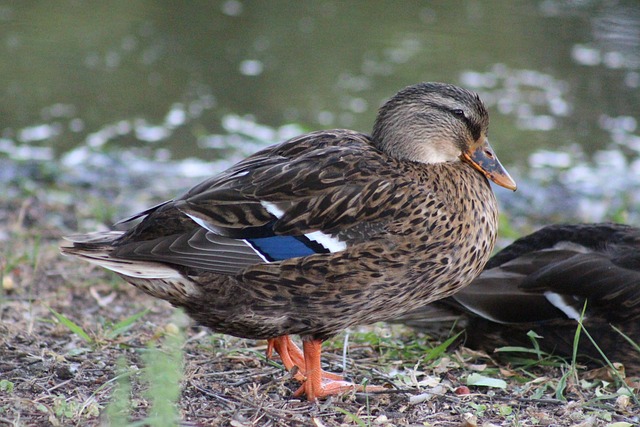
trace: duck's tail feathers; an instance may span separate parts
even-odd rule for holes
[[[64,241],[61,244],[60,248],[63,253],[75,254],[71,251],[67,252],[67,249],[85,247],[94,249],[103,245],[111,245],[116,240],[124,234],[124,232],[118,231],[106,231],[104,232],[95,232],[87,234],[79,234],[63,237]]]
[[[94,264],[128,277],[144,279],[161,279],[182,278],[182,275],[175,269],[163,264],[155,262],[123,259],[112,256],[112,253],[115,249],[113,242],[122,236],[123,232],[114,231],[98,232],[87,234],[66,236],[60,246],[61,254],[75,256]]]

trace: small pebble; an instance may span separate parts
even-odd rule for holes
[[[10,292],[14,290],[15,288],[15,283],[10,275],[5,275],[2,280],[2,287],[5,291]]]
[[[56,367],[55,372],[57,377],[62,380],[66,380],[70,379],[74,377],[73,373],[68,365],[61,365]]]
[[[458,395],[466,395],[470,394],[470,389],[466,386],[459,386],[459,387],[455,389],[455,394]]]
[[[381,415],[380,415],[374,420],[374,424],[385,424],[389,421],[387,416],[383,414]]]
[[[165,333],[171,335],[178,335],[180,331],[179,327],[173,323],[168,323],[164,328]]]
[[[460,425],[460,427],[477,427],[477,417],[474,415],[470,413],[464,413],[462,416],[462,421]]]

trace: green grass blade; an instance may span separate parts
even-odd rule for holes
[[[565,372],[559,380],[555,392],[555,398],[562,401],[566,401],[564,395],[567,385],[568,378],[571,376],[575,376],[575,382],[578,383],[577,372],[577,359],[580,337],[583,331],[586,333],[582,323],[587,307],[587,301],[585,301],[574,336],[573,343],[571,363],[568,370]]]
[[[636,343],[633,339],[628,336],[619,329],[613,325],[610,326],[625,339],[639,354],[640,352],[640,344]]]
[[[496,378],[485,376],[478,373],[472,373],[468,375],[466,382],[467,385],[478,386],[482,386],[496,388],[506,389],[507,385],[506,381]]]
[[[437,346],[429,350],[424,357],[424,360],[427,361],[436,359],[446,352],[447,348],[454,343],[457,338],[462,334],[462,331],[449,338]]]
[[[577,335],[581,329],[582,331],[598,352],[606,364],[611,370],[612,374],[633,398],[636,404],[640,403],[640,402],[635,394],[627,384],[609,359],[588,331],[583,324],[584,315],[587,303],[586,300],[579,320],[576,335]],[[572,368],[575,372],[575,360],[577,353],[577,337],[574,343],[573,365]],[[632,344],[637,349],[637,344],[623,333],[614,327],[613,328]]]
[[[128,426],[128,417],[131,403],[130,398],[132,388],[129,376],[127,372],[126,360],[122,357],[120,357],[117,362],[117,369],[116,386],[111,396],[111,400],[106,409],[106,417],[108,421],[108,425],[115,426]]]
[[[531,330],[527,332],[527,336],[529,337],[531,341],[538,359],[538,360],[542,360],[543,358],[543,352],[541,351],[538,339],[541,339],[542,337],[536,333],[534,333],[536,332]]]
[[[83,339],[88,343],[92,344],[93,342],[92,338],[78,325],[71,320],[65,316],[57,312],[53,308],[47,307],[57,319],[60,323],[64,325],[70,330],[77,335]]]
[[[577,363],[577,357],[579,346],[579,341],[581,333],[584,329],[583,324],[583,319],[584,319],[588,301],[585,300],[582,311],[578,320],[578,325],[576,331],[574,335],[572,357],[572,370],[576,371],[575,370]]]
[[[566,401],[564,394],[564,392],[567,386],[567,382],[568,378],[572,375],[575,370],[575,365],[573,365],[565,372],[563,374],[559,380],[555,392],[555,399],[562,401]]]
[[[142,356],[146,366],[143,373],[144,378],[148,384],[148,388],[145,394],[150,403],[149,414],[144,424],[153,427],[166,427],[179,425],[180,419],[180,412],[177,405],[181,392],[180,380],[183,376],[183,348],[186,338],[184,332],[181,328],[177,334],[166,334],[160,349],[151,345]],[[177,310],[172,318],[177,319],[185,316],[181,310]]]
[[[138,320],[149,312],[149,308],[144,310],[129,317],[113,325],[107,334],[106,334],[108,339],[113,339],[125,332]]]
[[[640,404],[640,402],[637,397],[633,391],[626,383],[618,371],[593,338],[584,327],[584,332],[587,337],[596,349],[606,364],[611,370],[612,375],[616,378],[623,388],[625,388],[636,404]]]
[[[506,346],[495,349],[495,352],[502,352],[509,353],[507,352],[522,353],[526,353],[535,354],[536,356],[540,356],[549,357],[549,354],[539,349],[516,346]]]
[[[335,406],[334,408],[336,411],[341,413],[349,418],[360,427],[367,427],[367,425],[361,418],[347,410],[343,408]]]

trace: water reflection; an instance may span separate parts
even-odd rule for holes
[[[355,5],[336,1],[246,2],[231,0],[167,5],[150,1],[129,2],[122,0],[99,5],[80,2],[33,3],[21,2],[0,6],[0,53],[9,60],[1,66],[0,162],[2,182],[23,185],[33,168],[20,169],[20,165],[49,161],[59,167],[65,185],[102,185],[101,172],[114,178],[108,186],[148,186],[167,196],[177,185],[189,185],[255,150],[307,130],[342,126],[369,132],[378,104],[403,86],[423,80],[450,81],[479,91],[491,110],[491,142],[522,185],[516,196],[497,194],[514,215],[540,216],[535,220],[602,219],[622,210],[638,211],[636,191],[640,140],[637,122],[640,112],[640,8],[634,0],[574,2],[549,0],[513,3],[509,0],[398,4],[376,0]],[[612,199],[622,191],[623,203]]]
[[[502,197],[503,201],[513,215],[514,222],[522,224],[532,221],[539,224],[551,222],[585,222],[618,221],[640,224],[640,212],[637,208],[640,204],[640,159],[630,160],[618,150],[601,150],[589,159],[578,145],[568,152],[540,151],[530,157],[530,171],[523,184],[523,191],[515,197]],[[541,187],[547,191],[539,191]]]
[[[597,52],[604,65],[610,68],[616,68],[637,69],[640,65],[640,13],[640,9],[637,4],[632,3],[626,4],[614,3],[602,9],[600,13],[591,19],[593,38],[598,50]]]
[[[471,71],[463,72],[460,77],[462,84],[479,92],[482,98],[489,108],[496,107],[497,111],[504,115],[511,115],[515,117],[515,123],[520,129],[527,130],[549,131],[559,127],[556,118],[568,116],[572,108],[566,99],[567,86],[563,81],[555,79],[552,75],[531,70],[511,70],[503,64],[496,64],[490,71],[483,73]]]

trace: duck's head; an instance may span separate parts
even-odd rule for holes
[[[503,167],[489,144],[487,136],[489,120],[487,111],[477,94],[453,85],[441,83],[420,83],[406,88],[400,91],[380,108],[375,124],[372,137],[378,148],[398,159],[424,163],[466,162],[497,184],[512,190],[516,190],[516,184]]]

